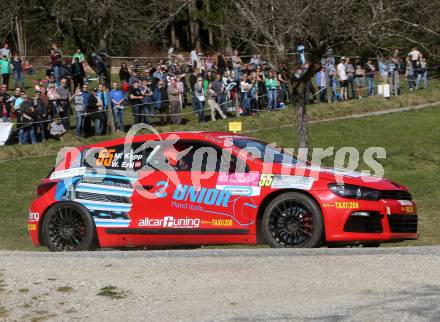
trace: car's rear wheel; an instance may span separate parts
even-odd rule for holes
[[[97,240],[96,231],[93,220],[89,213],[81,205],[71,202],[65,202],[56,204],[49,209],[44,219],[42,229],[42,237],[44,243],[50,251],[78,251],[93,250],[97,248]]]
[[[310,248],[319,246],[323,235],[324,227],[321,211],[319,207],[313,199],[303,194],[295,192],[288,192],[280,195],[275,198],[269,203],[264,212],[262,220],[262,231],[266,240],[271,247],[282,248]]]

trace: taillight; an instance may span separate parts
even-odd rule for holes
[[[45,194],[46,193],[58,183],[53,181],[47,181],[49,182],[44,182],[38,185],[36,191],[37,196],[39,197]]]

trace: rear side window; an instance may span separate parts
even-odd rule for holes
[[[118,145],[105,148],[89,149],[83,151],[82,161],[82,165],[88,167],[105,167],[106,169],[119,170],[132,170],[136,171],[142,168],[144,152],[147,150],[140,150],[141,143],[131,144],[130,148],[124,149],[124,145]]]

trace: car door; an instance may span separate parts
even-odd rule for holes
[[[233,174],[229,173],[230,167],[222,167],[222,150],[217,146],[200,141],[180,140],[171,144],[162,140],[153,157],[146,157],[146,165],[151,164],[151,169],[140,171],[139,179],[134,196],[136,203],[133,208],[133,214],[137,214],[137,228],[144,229],[143,234],[166,234],[169,241],[186,243],[192,241],[183,236],[196,235],[200,237],[191,239],[202,241],[200,236],[217,235],[240,235],[247,234],[249,229],[249,184],[247,178],[241,178],[240,182],[231,183]],[[169,161],[168,150],[173,149],[178,155],[178,162]],[[148,198],[142,198],[140,190],[148,188]],[[166,166],[157,167],[161,164]]]

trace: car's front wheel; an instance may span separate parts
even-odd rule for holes
[[[310,248],[319,246],[323,235],[324,227],[321,211],[319,207],[313,199],[303,194],[296,192],[288,192],[280,195],[275,198],[269,203],[264,212],[262,220],[262,231],[265,239],[271,247],[282,248],[282,247],[289,248]]]
[[[89,213],[81,205],[71,202],[65,202],[56,204],[50,208],[44,218],[42,229],[42,237],[44,243],[50,251],[78,251],[93,250],[97,248],[97,240],[96,231],[93,220]]]

